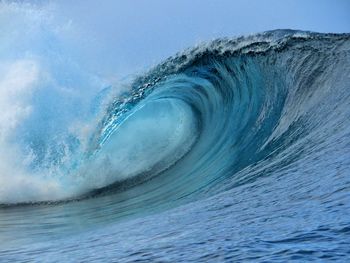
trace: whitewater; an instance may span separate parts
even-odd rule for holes
[[[213,40],[182,51],[122,84],[113,82],[85,69],[69,45],[69,23],[60,28],[43,10],[35,10],[15,4],[3,4],[0,9],[0,22],[9,24],[0,34],[0,231],[0,262],[24,261],[73,262],[94,261],[143,262],[262,261],[349,260],[350,222],[350,34],[325,34],[293,30],[274,30],[246,36]]]

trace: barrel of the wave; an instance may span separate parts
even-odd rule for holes
[[[95,190],[113,185],[128,184],[136,184],[155,176],[173,165],[187,153],[195,141],[197,134],[197,129],[195,117],[190,107],[182,101],[174,98],[164,98],[155,93],[142,100],[128,113],[121,123],[115,124],[109,124],[114,126],[108,137],[93,156],[90,157],[87,165],[83,167],[80,173],[86,177],[87,182],[85,186],[87,190]]]

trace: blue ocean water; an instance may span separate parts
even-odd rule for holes
[[[62,47],[51,44],[49,52],[44,45],[35,46],[32,54],[18,58],[19,47],[14,48],[10,40],[1,44],[0,85],[0,176],[0,262],[92,262],[161,262],[312,261],[348,261],[350,257],[350,123],[350,34],[325,34],[288,30],[275,30],[245,37],[220,39],[180,52],[132,81],[122,90],[83,71],[62,53]],[[35,32],[44,43],[55,43],[55,36],[45,31]],[[27,39],[30,46],[39,41]]]

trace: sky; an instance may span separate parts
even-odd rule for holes
[[[120,79],[126,76],[143,72],[170,56],[182,50],[219,37],[232,37],[276,29],[296,29],[323,32],[350,32],[350,0],[269,0],[265,1],[257,0],[133,0],[105,0],[101,1],[87,0],[61,0],[41,1],[28,1],[45,7],[49,2],[54,15],[64,23],[68,21],[74,29],[76,49],[85,60],[85,64],[98,74],[113,76]]]

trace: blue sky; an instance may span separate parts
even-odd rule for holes
[[[98,71],[111,75],[115,74],[119,77],[140,72],[183,49],[218,37],[230,37],[275,29],[284,28],[307,30],[322,32],[350,32],[350,1],[344,0],[311,0],[291,1],[271,0],[267,1],[251,0],[178,0],[174,1],[160,0],[105,0],[101,1],[83,0],[70,1],[66,0],[54,1],[56,14],[63,19],[70,20],[80,33],[81,53],[89,58],[90,64],[98,64]]]

